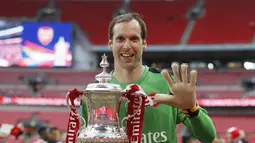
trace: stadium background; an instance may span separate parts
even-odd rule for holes
[[[255,102],[254,86],[255,82],[254,72],[255,68],[255,0],[160,0],[156,1],[134,0],[96,1],[80,0],[57,0],[53,1],[43,0],[2,0],[0,7],[0,66],[0,118],[0,122],[15,124],[20,122],[24,123],[26,134],[16,140],[9,138],[8,143],[21,142],[31,142],[36,136],[37,129],[42,126],[57,127],[64,134],[67,126],[68,116],[68,111],[65,105],[65,95],[68,90],[75,87],[82,90],[89,83],[94,82],[94,76],[100,72],[99,64],[102,54],[106,53],[111,64],[113,60],[111,52],[107,45],[107,39],[108,25],[112,16],[129,11],[139,12],[143,17],[147,25],[148,33],[148,47],[144,54],[144,64],[159,68],[169,68],[172,62],[187,62],[192,69],[198,69],[198,89],[197,94],[200,105],[207,109],[216,126],[218,136],[225,137],[226,129],[235,126],[245,131],[247,139],[251,142],[255,142],[254,110]],[[59,67],[54,67],[52,57],[54,53],[53,44],[46,44],[59,41],[59,31],[64,31],[69,40],[65,39],[70,44],[69,51],[63,54],[67,60]],[[42,38],[35,29],[44,26],[53,28],[52,40]],[[66,24],[71,26],[71,30],[67,28],[54,29],[54,27],[62,27],[56,24]],[[182,129],[181,124],[177,128],[178,137],[181,143]],[[24,23],[30,24],[27,28]]]

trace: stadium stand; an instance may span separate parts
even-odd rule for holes
[[[244,44],[251,43],[255,34],[253,22],[255,21],[254,15],[255,11],[254,6],[255,0],[246,0],[243,3],[238,0],[207,0],[205,4],[206,9],[204,15],[196,21],[187,44]],[[34,95],[31,88],[28,84],[27,79],[32,76],[36,76],[42,74],[47,77],[48,83],[40,91],[39,97],[64,97],[69,89],[76,87],[82,90],[87,84],[95,81],[95,75],[99,73],[98,71],[79,71],[71,69],[34,69],[0,68],[0,96],[10,97],[15,96],[28,96],[33,97]],[[195,4],[195,0],[179,0],[174,1],[162,1],[158,2],[150,1],[145,3],[140,1],[135,1],[130,4],[131,10],[138,12],[142,14],[147,24],[148,36],[147,42],[151,45],[174,45],[179,44],[189,20],[185,18],[188,10]],[[62,21],[75,21],[88,35],[89,40],[95,45],[107,45],[107,40],[108,24],[114,12],[119,6],[121,2],[73,2],[67,1],[61,2],[57,1],[57,7],[62,10]],[[243,97],[244,91],[240,81],[245,78],[250,78],[255,75],[253,71],[247,71],[242,69],[238,71],[229,70],[224,72],[214,71],[204,71],[202,70],[198,72],[198,89],[197,94],[198,98],[230,98],[239,99]],[[250,142],[255,142],[255,127],[253,126],[254,116],[214,116],[212,117],[219,135],[224,136],[227,129],[233,125],[240,127],[247,133]],[[48,2],[42,1],[35,2],[27,0],[27,2],[17,0],[17,6],[13,5],[12,1],[4,1],[2,5],[10,5],[17,10],[7,10],[8,6],[0,8],[0,14],[6,17],[19,17],[24,16],[31,17],[35,16],[36,12],[41,6],[45,6]],[[38,117],[49,124],[57,127],[61,130],[66,130],[68,115],[67,108],[66,112],[50,111],[46,111],[38,112]],[[0,110],[0,120],[2,122],[15,124],[19,120],[31,118],[32,112],[26,111],[6,111]],[[177,127],[177,132],[180,132],[181,125]],[[14,143],[16,140],[10,140],[9,143]],[[33,6],[28,5],[32,2]],[[251,95],[255,97],[255,93]],[[181,140],[180,136],[177,137]]]
[[[254,36],[255,30],[254,32],[254,27],[251,27],[250,23],[255,21],[253,14],[255,10],[253,6],[255,3],[253,0],[247,0],[243,3],[238,3],[241,1],[236,0],[232,0],[230,5],[230,0],[219,1],[209,0],[205,3],[206,7],[205,16],[198,20],[193,30],[192,35],[190,38],[189,44],[217,44],[221,43],[224,44],[228,43],[232,44],[251,43]]]
[[[253,14],[255,9],[251,6],[255,4],[253,0],[247,0],[240,4],[238,0],[232,0],[230,5],[228,0],[220,1],[208,0],[205,4],[206,10],[203,17],[197,20],[188,44],[213,44],[236,43],[250,43],[254,35],[254,30],[250,24],[255,21]],[[195,4],[196,0],[184,0],[180,1],[162,1],[158,2],[154,1],[150,1],[145,3],[137,1],[132,2],[130,5],[130,9],[134,11],[139,12],[143,15],[145,20],[148,24],[147,27],[149,31],[148,36],[148,43],[152,45],[179,44],[182,35],[188,22],[189,21],[185,18],[189,9]],[[57,7],[62,10],[62,21],[75,21],[80,25],[82,29],[88,33],[89,39],[94,45],[105,45],[107,41],[107,37],[108,23],[121,2],[72,2],[67,1],[63,2],[57,2]],[[43,5],[48,4],[45,1],[33,2],[33,7],[30,7],[27,3],[19,1],[19,7],[16,7],[18,11],[12,11],[4,14],[7,17],[30,16],[30,17],[34,16],[37,10]],[[9,1],[4,1],[4,5],[11,5]],[[101,11],[95,11],[95,7]],[[1,11],[6,9],[2,8],[0,13],[5,13]],[[98,24],[101,26],[94,26]],[[82,18],[80,15],[82,12]]]

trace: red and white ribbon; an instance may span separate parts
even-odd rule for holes
[[[153,106],[156,107],[157,105],[157,103],[153,103],[153,98],[150,98],[155,96],[155,94],[154,93],[149,95],[146,94],[138,85],[134,84],[128,86],[125,93],[125,97],[129,100],[128,105],[128,115],[135,115],[128,118],[127,123],[127,135],[130,143],[140,143],[142,138],[142,133],[144,118],[144,113],[145,107]],[[140,110],[139,108],[140,102],[141,103]],[[143,98],[139,98],[139,96],[141,97]],[[142,101],[139,100],[142,99]]]
[[[157,107],[158,105],[158,103],[154,101],[154,100],[156,93],[152,93],[148,95],[147,95],[139,85],[133,84],[131,85],[129,85],[126,90],[126,92],[131,94],[132,95],[138,96],[141,95],[145,97],[145,107],[154,106],[152,107]],[[134,89],[131,89],[132,88]]]
[[[128,86],[123,95],[123,97],[127,98],[129,102],[128,103],[128,115],[134,115],[127,119],[127,134],[129,141],[129,143],[140,143],[141,141],[142,136],[142,132],[144,117],[144,111],[145,107],[147,107],[152,106],[157,107],[158,104],[153,101],[155,94],[155,93],[148,95],[137,85],[135,84],[131,84],[133,85]],[[75,104],[74,103],[75,99],[79,97],[79,96],[83,94],[78,90],[76,88],[68,92],[68,96],[67,100],[71,102],[70,108],[70,112],[67,130],[66,139],[66,143],[76,143],[76,139],[78,131],[80,127],[79,117],[76,112]],[[119,106],[119,108],[121,103],[120,101]]]
[[[68,92],[68,98],[70,98],[66,100],[70,100],[71,103],[70,108],[71,106],[70,110],[71,110],[69,115],[69,119],[67,129],[66,139],[66,143],[76,143],[76,139],[78,131],[79,131],[80,126],[79,117],[77,115],[76,109],[75,107],[74,100],[80,96],[81,95],[83,94],[76,88]]]

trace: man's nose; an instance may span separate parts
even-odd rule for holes
[[[131,48],[130,43],[129,39],[128,41],[127,39],[124,44],[123,48],[127,50]]]

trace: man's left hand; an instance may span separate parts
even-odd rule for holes
[[[159,104],[167,104],[171,106],[173,106],[179,109],[189,109],[196,105],[196,87],[197,75],[197,71],[193,70],[190,73],[190,82],[188,79],[188,66],[187,64],[183,64],[182,63],[181,68],[179,71],[179,66],[177,63],[173,63],[172,66],[171,65],[174,75],[175,81],[171,78],[167,70],[163,70],[161,73],[165,79],[173,96],[170,96],[166,94],[156,94],[155,99]]]

